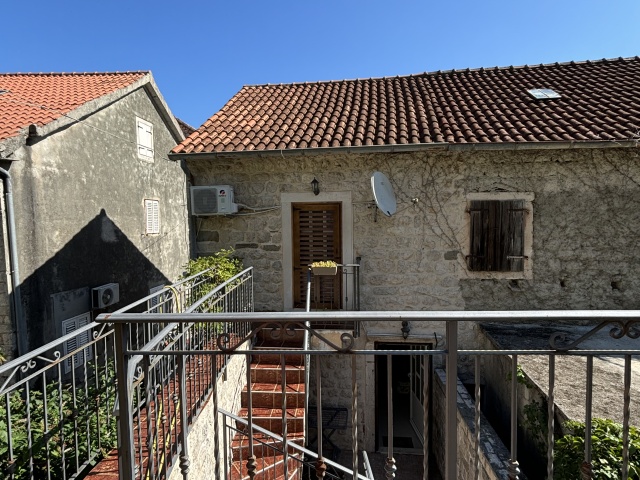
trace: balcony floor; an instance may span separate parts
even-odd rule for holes
[[[404,480],[423,480],[423,455],[399,454],[395,453],[394,457],[396,461],[396,478]],[[375,453],[368,453],[369,460],[373,471],[374,478],[379,479],[385,479],[386,475],[384,467],[386,462],[386,453],[377,452]],[[352,455],[351,451],[342,451],[338,461],[341,464],[347,466],[351,469]],[[442,476],[438,472],[434,462],[432,460],[431,465],[431,473],[428,480],[442,480]],[[362,473],[362,464],[359,469]]]

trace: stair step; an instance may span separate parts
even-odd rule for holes
[[[253,480],[287,480],[284,476],[284,456],[277,456],[275,457],[265,458],[256,460],[256,474]],[[249,479],[246,466],[246,459],[239,461],[234,461],[231,466],[230,476],[231,480],[245,480]],[[301,472],[302,464],[295,458],[289,457],[288,462],[288,473],[289,479],[301,478]]]
[[[261,330],[258,334],[256,342],[257,345],[274,346],[295,346],[299,347],[303,345],[305,331],[301,329],[283,331],[279,330],[266,328]]]
[[[268,329],[260,331],[254,348],[258,353],[253,354],[250,369],[252,400],[252,420],[255,425],[281,436],[283,432],[282,405],[283,396],[282,389],[283,379],[285,384],[286,402],[287,443],[295,443],[300,446],[304,446],[305,417],[304,413],[305,391],[305,377],[304,354],[295,352],[303,347],[304,330],[295,330],[291,336],[289,331],[277,331]],[[283,442],[276,440],[269,435],[256,433],[253,437],[253,448],[257,463],[255,480],[299,480],[302,475],[302,464],[291,457],[299,456],[300,452],[292,447],[286,449],[290,453],[288,479],[284,475],[284,458],[282,454]],[[232,455],[233,461],[230,478],[234,480],[243,480],[248,479],[246,464],[250,449],[248,436],[238,433],[232,441]],[[237,416],[247,419],[248,415],[248,392],[246,386],[241,395],[241,409]],[[281,363],[282,355],[274,351],[289,350],[284,356],[285,370],[283,374]],[[238,424],[236,429],[244,430],[245,426]],[[274,338],[273,333],[279,333],[279,337]]]
[[[266,435],[255,433],[253,439],[254,455],[258,458],[267,458],[276,455],[281,455],[283,450],[283,442]],[[249,438],[245,435],[237,435],[231,443],[232,455],[233,460],[247,459],[249,455]],[[304,442],[304,433],[298,434],[291,434],[287,436],[287,444],[294,443],[299,446],[303,446]],[[297,455],[300,451],[289,445],[288,450],[290,455]]]
[[[257,384],[252,384],[252,406],[255,408],[282,408],[283,395],[281,389],[281,385],[277,384]],[[286,387],[286,404],[287,408],[303,408],[305,396],[304,393],[304,384],[288,384]],[[248,404],[248,393],[246,387],[241,394],[241,407],[246,408]]]
[[[282,409],[270,409],[254,408],[252,415],[253,423],[265,429],[282,436]],[[304,408],[292,408],[287,410],[287,430],[289,435],[300,433],[304,433]],[[246,419],[248,416],[248,409],[244,408],[238,412],[238,416]],[[238,429],[244,429],[244,424],[237,424]]]
[[[282,380],[282,369],[279,363],[272,364],[268,363],[252,363],[251,368],[251,378],[253,383],[268,383],[281,384]],[[287,383],[304,383],[305,377],[304,365],[297,365],[285,364],[285,377]]]
[[[252,364],[269,364],[276,365],[280,364],[281,355],[278,353],[271,353],[271,351],[275,349],[263,348],[255,348],[261,352],[252,354]],[[291,365],[304,366],[304,354],[294,353],[295,349],[285,355],[285,364]]]

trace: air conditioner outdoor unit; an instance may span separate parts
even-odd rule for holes
[[[119,283],[109,283],[92,289],[92,304],[93,308],[104,308],[113,304],[117,303],[119,300]]]
[[[191,206],[193,215],[199,216],[222,215],[236,213],[238,210],[238,206],[234,201],[234,191],[232,186],[228,185],[215,185],[213,186],[192,186],[190,190],[191,194]]]

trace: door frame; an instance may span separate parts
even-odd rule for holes
[[[317,196],[312,193],[281,193],[282,235],[283,263],[282,275],[284,302],[284,311],[293,311],[293,226],[292,203],[341,203],[342,257],[343,264],[352,264],[354,259],[353,250],[353,209],[351,191],[345,192],[321,192]],[[343,282],[343,298],[345,294],[351,299],[353,294],[351,282]]]
[[[373,394],[375,399],[374,416],[374,424],[375,452],[386,452],[387,447],[383,445],[383,433],[387,433],[387,425],[388,419],[387,412],[384,408],[387,403],[386,397],[388,393],[387,377],[382,375],[382,370],[386,371],[386,355],[376,355],[374,361],[374,387]],[[414,379],[411,375],[413,371],[412,355],[392,356],[392,369],[395,363],[408,358],[408,384],[409,391],[407,396],[406,403],[399,404],[396,399],[393,406],[394,410],[400,406],[409,412],[407,417],[394,418],[394,434],[399,432],[402,423],[412,430],[412,437],[416,438],[419,444],[414,443],[413,448],[405,448],[394,445],[394,450],[403,453],[421,453],[424,449],[424,439],[421,433],[417,431],[413,422],[411,413],[413,400],[412,395],[412,387]],[[417,339],[411,342],[390,338],[376,338],[373,344],[374,350],[400,350],[413,351],[421,347],[425,350],[432,350],[434,345],[432,340],[421,341]],[[429,404],[432,405],[433,386],[431,372],[432,365],[428,360],[432,357],[424,356],[425,362],[424,380],[430,382],[429,389],[430,395]],[[398,385],[404,377],[393,375],[392,380],[392,389]],[[433,419],[429,413],[427,419],[430,432],[433,427]],[[423,431],[422,425],[419,430]]]

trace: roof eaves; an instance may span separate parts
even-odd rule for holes
[[[24,128],[16,135],[0,140],[0,160],[12,160],[14,159],[9,158],[15,151],[25,144],[28,136],[28,128]]]
[[[160,91],[150,71],[147,76],[148,80],[145,86],[145,88],[154,103],[158,109],[160,114],[171,131],[174,137],[174,140],[178,143],[182,142],[185,138],[184,133],[178,121],[169,108]]]
[[[404,153],[435,150],[448,151],[464,151],[468,152],[493,150],[498,151],[545,150],[579,149],[588,148],[596,149],[611,148],[625,148],[640,147],[639,139],[629,139],[627,140],[604,141],[524,142],[464,143],[457,144],[447,143],[433,143],[390,145],[331,147],[279,150],[258,150],[224,151],[189,153],[170,153],[169,158],[191,160],[210,160],[220,158],[246,157],[289,156],[302,156],[325,155],[329,153],[363,154],[376,153]]]
[[[78,107],[43,125],[31,125],[32,132],[30,136],[34,137],[45,137],[60,129],[77,122],[106,107],[114,103],[139,88],[150,82],[151,75],[150,72],[140,72],[144,75],[137,80],[128,85],[84,103]]]

